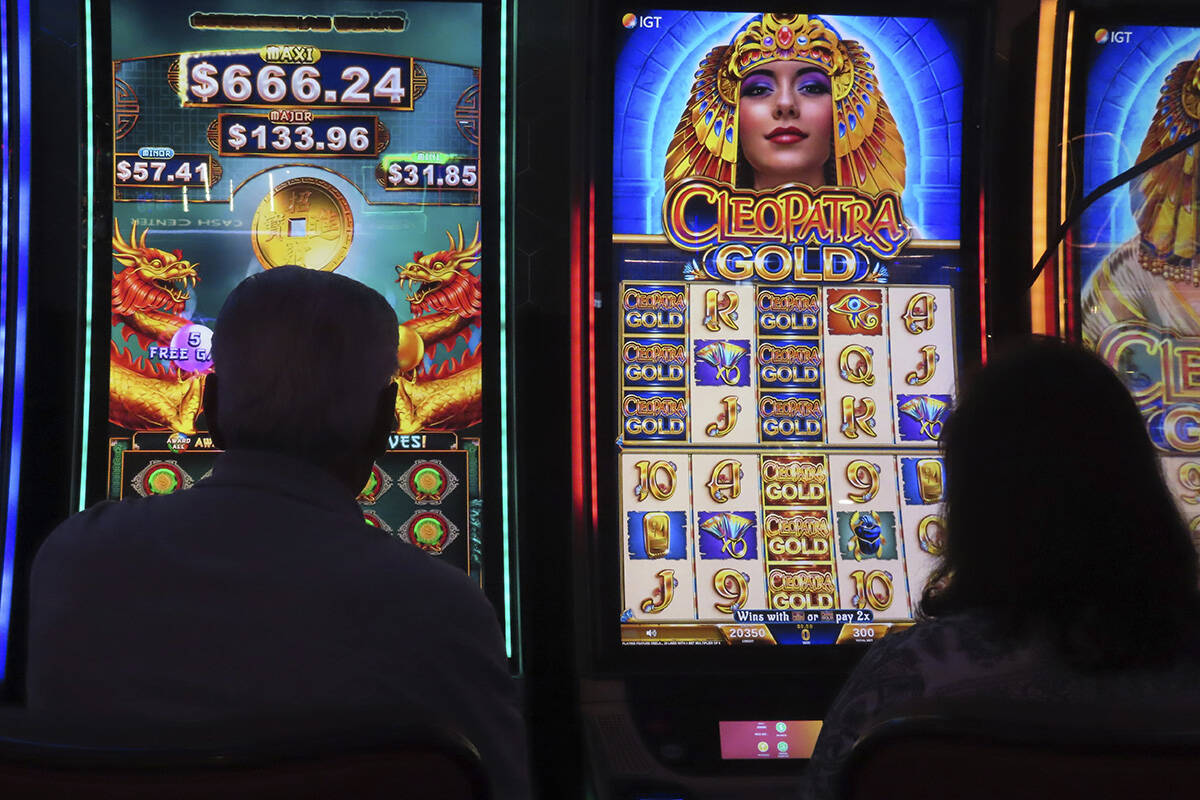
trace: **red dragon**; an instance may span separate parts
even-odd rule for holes
[[[467,245],[460,225],[457,239],[447,230],[450,248],[427,255],[416,250],[410,263],[396,266],[397,282],[404,283],[412,290],[408,296],[412,318],[401,324],[400,363],[407,369],[401,381],[397,401],[398,430],[402,433],[435,430],[460,430],[479,423],[482,418],[482,361],[479,343],[470,349],[472,335],[480,331],[482,300],[480,278],[469,270],[481,260],[478,224],[473,240]],[[445,350],[445,358],[431,366],[426,366],[423,355],[435,356],[439,342]],[[451,355],[460,338],[468,348],[458,358]]]

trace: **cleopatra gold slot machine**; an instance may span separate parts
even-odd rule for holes
[[[1047,240],[1034,244],[1051,250],[1030,291],[1030,314],[1032,331],[1081,341],[1111,365],[1133,394],[1161,460],[1164,475],[1182,514],[1200,542],[1200,337],[1200,274],[1197,270],[1194,171],[1195,137],[1200,129],[1200,98],[1194,78],[1200,65],[1200,17],[1192,4],[1159,4],[1134,8],[1088,3],[1057,4],[1054,25],[1045,27],[1045,37],[1064,61],[1064,68],[1040,77],[1039,96],[1046,98],[1050,118],[1063,122],[1040,134],[1047,150],[1062,150],[1062,160],[1047,159],[1040,187],[1045,217],[1068,224],[1062,244],[1053,239],[1053,225],[1046,225]],[[1176,153],[1142,171],[1133,168],[1170,151]]]
[[[591,203],[583,207],[579,253],[578,372],[576,466],[592,571],[582,701],[588,752],[600,797],[704,797],[795,790],[832,697],[865,647],[912,622],[921,590],[942,546],[944,472],[937,442],[963,368],[979,361],[983,343],[979,125],[987,19],[960,3],[899,10],[840,4],[775,12],[729,3],[676,8],[604,6],[597,24],[604,61]]]
[[[30,515],[19,527],[26,568],[39,541],[64,516],[99,500],[183,492],[208,475],[217,457],[201,403],[216,315],[230,290],[248,276],[288,263],[345,275],[374,288],[391,303],[400,322],[400,374],[395,431],[359,496],[363,522],[470,574],[490,597],[500,618],[514,672],[520,671],[511,432],[508,227],[509,113],[502,74],[509,59],[510,4],[492,2],[303,2],[287,4],[236,2],[169,4],[118,0],[110,3],[35,4],[35,14],[71,47],[69,60],[36,38],[37,59],[62,61],[63,85],[78,89],[79,108],[63,112],[62,125],[79,139],[33,166],[35,181],[51,182],[53,168],[71,172],[83,203],[78,220],[62,197],[35,202],[31,217],[45,232],[38,244],[62,293],[60,321],[73,359],[61,358],[59,388],[69,383],[74,400],[58,420],[68,448],[42,460],[58,471],[53,507]],[[52,141],[55,109],[45,102],[32,110],[32,124]],[[26,484],[21,502],[32,509],[41,501]],[[49,224],[55,213],[69,216],[61,231]]]

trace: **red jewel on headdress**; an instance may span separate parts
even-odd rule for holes
[[[178,260],[182,259],[182,253],[180,249],[177,249],[173,251],[174,257]]]
[[[414,251],[413,256],[414,260],[419,260],[424,257],[423,251]]]
[[[786,25],[781,27],[777,34],[778,38],[779,46],[784,49],[789,48],[792,42],[793,37],[793,33],[789,26]]]

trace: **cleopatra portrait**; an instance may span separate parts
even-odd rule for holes
[[[873,195],[889,189],[900,195],[904,188],[906,164],[903,141],[882,94],[869,53],[856,41],[844,39],[821,19],[803,14],[763,13],[732,34],[731,42],[713,47],[703,59],[667,152],[664,179],[668,188],[683,179],[700,175],[741,188],[766,190],[789,184],[853,186]]]
[[[1138,233],[1115,248],[1091,275],[1084,286],[1082,309],[1084,339],[1104,354],[1111,340],[1131,325],[1148,326],[1177,336],[1200,337],[1200,261],[1197,254],[1200,226],[1196,203],[1200,198],[1197,165],[1198,147],[1194,146],[1145,172],[1130,184],[1130,208]],[[1152,120],[1137,158],[1139,163],[1197,130],[1200,125],[1200,55],[1175,65],[1164,81]]]

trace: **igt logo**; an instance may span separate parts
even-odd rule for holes
[[[1104,28],[1098,28],[1095,33],[1095,40],[1098,44],[1102,44],[1115,43],[1113,44],[1128,43],[1131,39],[1132,31],[1110,31]]]
[[[624,28],[631,29],[636,27],[651,28],[659,28],[662,18],[661,16],[638,16],[632,13],[626,13],[622,18],[622,24]]]

